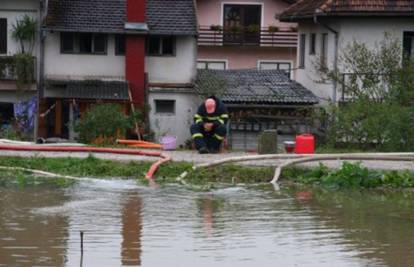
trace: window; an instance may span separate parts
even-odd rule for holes
[[[212,69],[221,70],[225,70],[227,67],[226,61],[221,61],[217,60],[217,61],[212,60],[206,61],[201,60],[197,62],[197,69]]]
[[[153,56],[173,56],[175,53],[175,38],[172,36],[151,36],[148,38],[147,47],[147,54]]]
[[[316,33],[312,33],[310,37],[310,41],[309,52],[310,55],[314,55],[315,54],[316,40]]]
[[[327,61],[328,43],[328,33],[323,33],[321,39],[321,53],[320,57],[321,61],[321,66],[323,67],[327,67]]]
[[[7,19],[3,18],[0,18],[0,54],[7,54]]]
[[[175,100],[154,100],[155,104],[155,113],[164,114],[175,114]]]
[[[107,36],[104,34],[82,33],[69,33],[61,32],[61,53],[69,53],[92,54],[106,54],[107,50]]]
[[[125,55],[126,42],[125,35],[115,35],[115,55]]]
[[[299,68],[304,68],[305,66],[305,52],[306,38],[306,34],[301,34],[299,38],[299,46],[300,44],[299,51]]]
[[[403,57],[404,61],[411,60],[413,60],[414,58],[414,32],[404,32],[403,35]]]
[[[234,43],[239,44],[245,43],[248,44],[260,44],[260,38],[261,16],[262,9],[261,5],[247,5],[229,4],[225,4],[223,11],[223,27],[224,33],[223,37],[225,43],[230,44]]]
[[[268,61],[259,61],[259,70],[288,70],[288,72],[291,68],[291,63],[287,62]]]

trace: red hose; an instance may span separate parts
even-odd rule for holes
[[[50,146],[36,145],[38,146],[24,145],[20,146],[16,145],[6,145],[0,144],[0,150],[25,151],[33,151],[56,152],[78,152],[101,153],[121,154],[132,155],[140,155],[145,156],[160,157],[161,159],[154,163],[152,165],[144,178],[149,179],[153,179],[153,176],[159,166],[163,163],[171,160],[171,157],[164,155],[160,152],[155,152],[143,151],[132,149],[103,148],[101,147],[88,147],[76,146],[72,147],[68,146]]]

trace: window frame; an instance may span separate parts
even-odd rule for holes
[[[154,113],[157,115],[176,115],[176,100],[174,99],[154,99]],[[163,112],[165,111],[161,111],[156,107],[158,107],[158,103],[162,103],[160,102],[172,102],[173,106],[173,111],[169,111]]]
[[[328,33],[324,32],[326,33],[322,33],[321,37],[320,52],[320,61],[321,67],[327,68],[328,48],[329,37]]]
[[[299,36],[299,53],[298,68],[304,69],[305,68],[305,64],[306,46],[306,35],[305,33],[301,33]]]
[[[414,60],[414,31],[403,31],[403,36],[402,53],[402,57],[404,62],[411,61],[409,60]]]
[[[107,55],[108,51],[108,34],[102,33],[89,33],[69,32],[60,32],[60,53],[63,54],[68,54],[89,55]],[[80,49],[80,37],[82,34],[86,35],[90,35],[91,41],[91,52],[81,52]],[[67,51],[63,50],[63,41],[64,43],[63,35],[67,35],[72,35],[73,40],[72,41],[72,51]],[[95,48],[96,38],[99,35],[103,36],[104,40],[104,51],[95,52]]]
[[[316,53],[316,44],[317,34],[315,33],[311,33],[309,40],[309,55],[315,55]]]
[[[177,40],[176,36],[170,35],[151,35],[147,38],[146,43],[146,54],[147,56],[162,57],[175,57],[176,55]],[[163,53],[164,39],[166,39],[167,38],[171,38],[172,40],[172,52],[171,54],[167,54]],[[149,45],[150,45],[151,38],[159,38],[158,51],[158,53],[150,53],[150,49]]]
[[[206,64],[205,68],[198,68],[197,66],[197,69],[211,69],[207,67],[209,64],[220,63],[224,63],[224,69],[222,70],[227,70],[228,68],[228,60],[224,59],[199,59],[197,60],[197,64],[200,63],[204,63]]]
[[[5,27],[4,31],[1,31],[0,32],[0,39],[3,40],[4,40],[4,46],[3,51],[0,50],[0,54],[5,55],[3,54],[7,54],[8,50],[8,23],[7,18],[0,18],[0,27],[3,26]],[[1,48],[3,45],[0,45],[0,49]],[[0,29],[1,30],[1,27]]]
[[[116,34],[114,35],[115,49],[115,55],[118,56],[125,56],[126,52],[126,35],[120,34]],[[122,46],[121,43],[123,42],[119,41],[122,39],[124,40],[123,43],[123,51],[120,51],[120,50]]]

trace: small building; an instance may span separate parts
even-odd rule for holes
[[[202,69],[259,69],[290,70],[296,68],[296,52],[297,40],[296,23],[279,22],[276,15],[280,13],[295,1],[272,0],[254,1],[196,0],[199,32],[198,39],[198,51],[197,68]]]
[[[132,104],[138,108],[149,106],[148,116],[151,130],[155,132],[156,139],[165,134],[178,136],[178,143],[182,144],[190,135],[188,130],[194,111],[193,105],[195,96],[193,83],[196,75],[197,33],[195,9],[193,0],[149,0],[145,1],[123,0],[49,0],[44,28],[45,37],[43,42],[44,60],[42,64],[44,71],[44,84],[40,106],[40,113],[44,115],[39,120],[39,135],[45,137],[57,136],[72,139],[74,135],[70,127],[75,119],[91,105],[100,102],[120,103],[127,113]]]
[[[214,90],[220,97],[229,110],[230,122],[229,127],[229,142],[233,149],[249,150],[253,150],[257,149],[258,137],[261,132],[265,130],[274,129],[278,131],[279,137],[279,142],[290,138],[297,133],[310,132],[312,128],[311,117],[314,105],[318,103],[317,97],[310,91],[295,81],[291,80],[287,72],[279,70],[249,70],[198,70],[196,85],[196,89],[200,95],[208,95]]]
[[[342,91],[338,84],[321,78],[315,66],[320,64],[331,70],[336,70],[344,75],[346,71],[341,69],[339,58],[344,48],[355,40],[373,48],[384,39],[384,32],[400,41],[402,53],[401,57],[413,58],[414,52],[414,2],[401,0],[391,1],[355,1],[301,0],[286,9],[279,17],[280,21],[298,23],[298,30],[299,38],[297,54],[298,69],[296,75],[296,80],[307,88],[311,89],[324,103],[331,101],[336,102],[342,98]]]

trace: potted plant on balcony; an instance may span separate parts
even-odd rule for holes
[[[278,32],[279,31],[279,27],[277,26],[271,25],[269,26],[268,27],[268,32],[270,33],[271,37],[271,43],[273,47],[274,41],[274,36],[275,32]]]
[[[271,25],[269,26],[268,27],[268,32],[272,34],[274,34],[274,33],[279,31],[279,27],[277,26]]]
[[[221,32],[222,30],[222,26],[220,25],[210,25],[210,30],[217,32]]]
[[[260,32],[260,25],[254,24],[249,25],[246,29],[246,32],[250,34],[256,34]]]
[[[242,27],[238,25],[234,25],[229,27],[229,31],[234,34],[238,34],[242,32]]]
[[[213,31],[213,40],[215,44],[217,40],[217,34],[220,34],[221,33],[223,29],[221,25],[210,25],[210,30]]]
[[[36,20],[32,18],[25,14],[21,19],[16,20],[15,24],[12,25],[12,38],[18,42],[20,46],[20,51],[14,55],[14,72],[17,79],[16,83],[18,88],[21,89],[26,86],[30,86],[34,80],[34,59],[32,55],[33,50],[35,42],[36,32],[37,28],[37,24]]]

